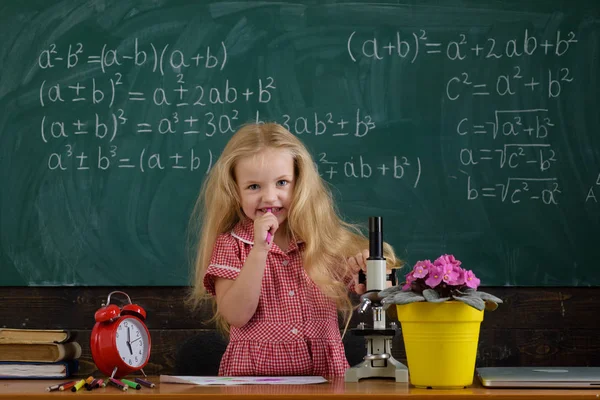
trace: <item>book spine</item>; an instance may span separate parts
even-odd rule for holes
[[[70,341],[73,337],[69,330],[46,330],[26,329],[4,328],[0,328],[0,343],[7,343],[14,344],[21,343],[25,344],[38,343],[65,343]]]
[[[56,379],[67,378],[77,373],[79,366],[79,361],[75,359],[71,360],[53,363],[39,362],[0,362],[0,365],[9,365],[15,369],[19,369],[19,367],[38,366],[45,366],[62,365],[63,367],[62,371],[54,375],[43,375],[27,374],[23,373],[19,375],[15,374],[11,375],[4,375],[0,374],[0,379]]]

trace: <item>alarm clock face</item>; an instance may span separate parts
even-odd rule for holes
[[[116,344],[119,355],[124,363],[132,367],[139,367],[144,365],[149,355],[149,347],[150,343],[147,331],[142,322],[136,318],[124,318],[119,324],[116,330]]]

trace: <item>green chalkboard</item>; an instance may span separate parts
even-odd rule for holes
[[[600,3],[596,1],[527,0],[397,1],[357,2],[302,0],[293,2],[126,0],[6,0],[0,6],[0,286],[109,285],[189,285],[190,261],[186,227],[203,178],[236,128],[249,121],[278,121],[307,143],[324,178],[330,182],[340,210],[348,221],[365,224],[371,214],[383,216],[385,238],[408,264],[451,252],[488,285],[553,286],[600,286],[597,252],[600,241]]]

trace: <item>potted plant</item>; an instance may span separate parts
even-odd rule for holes
[[[407,275],[405,285],[389,287],[378,294],[385,306],[396,305],[398,318],[401,324],[411,383],[418,387],[449,388],[461,388],[471,385],[473,380],[480,326],[484,310],[494,311],[502,300],[490,294],[477,290],[481,282],[472,271],[463,269],[460,262],[452,255],[445,254],[436,259],[433,263],[429,260],[418,261]]]

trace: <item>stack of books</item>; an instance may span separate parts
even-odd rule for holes
[[[82,352],[80,344],[74,340],[69,331],[65,330],[48,330],[0,328],[0,379],[56,379],[69,377],[78,370],[78,360]]]

